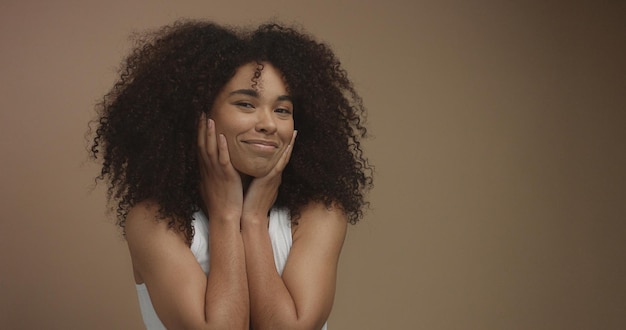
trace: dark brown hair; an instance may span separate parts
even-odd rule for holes
[[[102,161],[102,169],[98,179],[108,181],[108,198],[115,208],[119,225],[123,228],[129,209],[137,203],[146,200],[158,202],[161,217],[170,219],[168,225],[184,232],[189,242],[193,236],[192,218],[201,203],[199,191],[200,178],[197,157],[197,124],[201,113],[209,113],[216,96],[241,65],[251,62],[269,62],[282,72],[293,100],[295,127],[298,131],[298,139],[284,173],[275,206],[288,208],[293,221],[297,221],[302,207],[311,201],[320,201],[326,204],[337,203],[346,213],[350,222],[355,223],[362,217],[366,191],[372,186],[372,169],[362,152],[361,141],[367,132],[363,124],[365,111],[361,100],[333,52],[328,47],[296,29],[273,24],[263,25],[252,31],[223,27],[210,22],[182,21],[136,38],[136,47],[122,65],[119,79],[98,105],[98,114],[91,152],[93,157]]]

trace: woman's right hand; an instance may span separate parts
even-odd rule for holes
[[[207,250],[212,252],[209,261],[209,274],[205,273],[189,246],[183,231],[171,229],[169,225],[174,219],[168,218],[156,221],[160,216],[160,207],[156,202],[144,201],[133,207],[126,218],[126,236],[138,284],[144,282],[149,292],[150,300],[159,318],[166,327],[172,329],[249,329],[249,295],[245,262],[245,253],[240,228],[240,221],[243,205],[243,191],[239,174],[231,165],[226,142],[216,134],[214,122],[202,116],[198,122],[197,150],[201,179],[199,183],[202,199],[201,206],[210,218],[208,237],[200,239],[208,242]]]
[[[207,211],[209,219],[239,222],[241,218],[243,206],[243,189],[240,175],[231,164],[226,140],[224,136],[216,133],[214,121],[208,117],[203,113],[199,121],[198,134],[198,158],[201,176],[200,189],[201,195]]]

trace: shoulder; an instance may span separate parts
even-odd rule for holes
[[[159,212],[160,207],[157,203],[149,201],[144,201],[137,204],[131,208],[126,218],[125,229],[125,234],[132,261],[136,282],[139,283],[143,282],[143,274],[154,266],[164,256],[189,249],[186,243],[184,233],[168,226],[169,218],[162,218]]]
[[[164,235],[170,235],[179,237],[184,240],[184,234],[168,226],[170,219],[162,217],[160,213],[160,207],[158,203],[147,200],[138,203],[130,209],[125,222],[125,232],[127,240],[138,240],[144,237],[148,237],[160,233]]]
[[[300,212],[301,216],[300,220],[305,221],[312,219],[316,219],[322,221],[337,221],[347,223],[347,216],[342,207],[338,203],[333,203],[328,206],[321,202],[316,201],[312,201],[307,204],[303,206]]]
[[[339,205],[333,204],[327,206],[323,203],[311,202],[300,211],[301,216],[293,227],[293,243],[282,276],[283,281],[299,307],[310,321],[321,325],[325,322],[331,310],[336,286],[336,281],[339,258],[346,234],[348,221],[345,213]]]
[[[312,236],[316,237],[321,236],[331,240],[343,242],[347,229],[348,218],[341,206],[335,203],[327,206],[322,202],[310,202],[301,209],[300,213],[300,217],[293,226],[292,232],[294,243],[300,238],[304,236]]]

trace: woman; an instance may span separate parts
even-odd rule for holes
[[[147,328],[194,329],[214,328],[297,329],[316,329],[324,327],[333,303],[338,259],[345,236],[347,223],[356,223],[362,216],[365,192],[371,187],[371,169],[361,152],[360,141],[367,131],[362,125],[364,107],[331,49],[296,30],[269,23],[251,32],[222,27],[210,22],[180,22],[143,37],[122,68],[120,78],[99,106],[99,119],[91,153],[103,162],[100,178],[108,181],[109,200],[115,205],[119,224],[124,231],[129,246],[142,314]]]

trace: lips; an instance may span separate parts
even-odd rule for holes
[[[250,140],[246,140],[242,141],[243,143],[248,144],[253,146],[257,146],[263,148],[278,148],[278,143],[277,143],[273,141],[263,140],[252,139]]]

